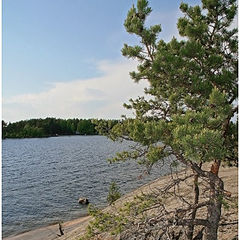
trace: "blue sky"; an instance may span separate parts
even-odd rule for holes
[[[121,49],[124,43],[132,44],[136,42],[136,38],[126,33],[123,25],[127,12],[136,1],[132,0],[91,0],[87,1],[79,0],[3,0],[2,10],[3,62],[2,93],[3,99],[2,114],[5,121],[15,121],[33,118],[57,117],[62,118],[118,118],[127,112],[122,108],[123,102],[127,102],[129,98],[142,95],[142,90],[146,83],[134,84],[127,74],[137,66],[134,62],[124,59],[121,55]],[[149,2],[153,10],[147,24],[156,24],[161,23],[163,31],[159,36],[167,41],[171,39],[173,35],[177,36],[176,21],[180,15],[179,6],[181,0],[153,0]],[[188,0],[189,4],[195,4],[200,1]]]

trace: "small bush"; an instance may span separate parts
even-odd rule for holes
[[[112,205],[115,201],[121,197],[120,189],[115,182],[112,182],[110,186],[107,198],[107,203],[108,201],[109,205]]]

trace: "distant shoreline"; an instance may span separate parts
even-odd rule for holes
[[[81,135],[82,134],[67,134],[65,135],[53,135],[38,137],[7,137],[2,139],[2,140],[13,139],[34,139],[41,138],[39,139],[46,138],[58,137],[77,136],[101,136],[103,135],[95,134],[88,134],[90,135],[85,134]]]
[[[49,118],[50,117],[43,119],[40,118],[36,119],[24,120],[12,123],[10,122],[8,123],[2,120],[2,139],[9,138],[35,138],[56,136],[69,135],[98,135],[99,131],[95,128],[100,124],[107,124],[109,130],[120,121],[116,120],[90,119],[83,119],[75,118],[71,119]]]

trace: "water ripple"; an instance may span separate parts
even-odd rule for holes
[[[40,139],[11,139],[3,140],[2,145],[2,178],[3,182],[2,197],[2,209],[3,235],[4,237],[60,221],[66,221],[80,216],[86,214],[86,207],[79,205],[77,201],[79,196],[85,196],[89,198],[91,202],[100,206],[106,205],[106,197],[108,193],[108,186],[113,181],[117,182],[123,193],[130,191],[147,182],[159,176],[159,169],[145,179],[138,179],[137,176],[141,174],[141,169],[133,162],[109,165],[106,160],[117,152],[128,149],[128,145],[126,142],[120,143],[113,142],[102,136],[74,136],[70,137],[63,137]],[[162,174],[167,172],[168,168],[162,170]]]

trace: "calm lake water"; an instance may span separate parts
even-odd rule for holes
[[[78,204],[78,197],[83,196],[89,198],[90,202],[101,207],[108,205],[106,199],[108,194],[109,184],[114,181],[119,185],[122,193],[129,192],[146,183],[162,175],[169,173],[169,166],[162,168],[156,167],[151,174],[141,179],[137,178],[145,168],[139,166],[134,162],[126,162],[115,164],[109,164],[106,159],[113,156],[116,152],[128,149],[130,143],[116,143],[102,136],[66,136],[64,137],[58,137],[35,139],[7,139],[2,141],[2,221],[3,237],[16,234],[44,226],[61,221],[65,221],[80,217],[87,213],[87,208]]]

